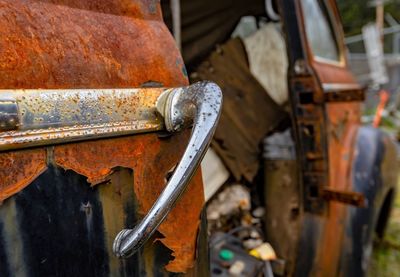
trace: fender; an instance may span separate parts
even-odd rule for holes
[[[390,209],[396,187],[397,177],[397,149],[395,143],[388,134],[379,129],[363,126],[358,129],[353,156],[352,173],[352,187],[354,191],[364,194],[366,198],[366,208],[349,207],[346,228],[346,237],[343,242],[341,267],[341,271],[345,272],[344,276],[364,276],[368,267],[369,261],[372,252],[373,238],[376,230],[378,234],[382,235],[389,216]]]

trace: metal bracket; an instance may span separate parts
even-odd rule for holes
[[[355,192],[334,190],[329,188],[324,188],[321,192],[321,197],[328,201],[334,201],[354,206],[359,207],[365,207],[366,205],[365,197],[363,194]]]

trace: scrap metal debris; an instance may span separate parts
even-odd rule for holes
[[[209,225],[209,231],[211,234],[210,246],[211,256],[211,276],[273,276],[272,269],[270,261],[277,260],[277,256],[271,245],[265,241],[265,237],[262,229],[262,219],[265,214],[265,208],[261,206],[257,206],[252,209],[250,190],[244,185],[236,183],[230,184],[228,183],[224,189],[215,195],[207,207],[207,217]]]
[[[246,223],[251,223],[251,216],[250,212],[251,204],[251,198],[250,193],[248,189],[242,185],[238,184],[228,185],[223,191],[216,195],[215,199],[211,201],[207,208],[207,217],[209,225],[209,229],[211,232],[217,230],[227,230],[230,228],[234,227],[238,224]]]

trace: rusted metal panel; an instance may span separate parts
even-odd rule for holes
[[[361,114],[359,102],[363,93],[359,87],[356,93],[346,93],[343,89],[337,90],[333,96],[331,91],[325,91],[324,86],[335,84],[357,87],[356,80],[348,68],[346,57],[342,56],[341,62],[337,64],[326,63],[317,61],[314,57],[306,39],[303,14],[299,11],[300,23],[299,29],[302,36],[308,64],[315,79],[314,84],[313,102],[315,106],[318,99],[322,102],[328,101],[323,107],[325,119],[321,116],[322,123],[326,127],[321,137],[325,137],[326,142],[324,147],[327,151],[324,158],[327,163],[327,167],[325,171],[326,177],[324,184],[320,188],[320,197],[325,200],[328,193],[331,201],[331,196],[339,191],[351,193],[352,189],[352,165],[355,148],[355,142]],[[340,257],[345,241],[346,218],[348,209],[343,203],[328,202],[325,216],[319,220],[318,224],[320,229],[319,238],[313,243],[316,247],[314,257],[308,263],[312,263],[311,276],[337,276],[339,272]],[[333,16],[333,24],[340,51],[344,56],[345,50],[338,12],[333,6],[331,1],[328,7]],[[329,101],[333,99],[338,101]]]
[[[365,90],[361,89],[357,90],[353,90],[335,91],[325,92],[324,96],[325,102],[361,102],[365,100]]]
[[[3,116],[0,120],[0,151],[37,146],[85,140],[92,138],[108,137],[162,130],[165,122],[157,111],[156,105],[159,95],[168,89],[154,88],[143,88],[141,89],[107,89],[95,90],[91,89],[57,90],[0,90],[0,99],[3,103],[0,107],[0,112]],[[9,121],[15,122],[14,127],[10,126]],[[6,101],[10,102],[5,106]]]
[[[329,143],[329,185],[328,189],[351,192],[353,188],[352,183],[352,167],[355,151],[355,146],[358,128],[360,126],[361,106],[359,102],[348,102],[344,103],[330,103],[326,105],[328,131],[327,135]],[[329,276],[336,276],[338,273],[341,252],[346,238],[345,232],[346,222],[346,218],[348,210],[345,204],[329,202],[329,212],[323,226],[323,230],[316,261],[320,268],[315,267],[315,274],[320,274],[323,272]]]
[[[140,18],[148,20],[161,20],[161,10],[159,6],[159,0],[137,0],[133,1],[125,0],[93,0],[89,1],[75,0],[38,0],[38,1],[47,3],[51,3],[59,5],[63,5],[74,8],[116,15],[123,15]]]
[[[187,135],[184,134],[161,140],[155,135],[148,134],[139,136],[115,139],[111,141],[105,140],[57,146],[54,150],[54,159],[56,164],[66,169],[70,169],[88,178],[88,182],[94,185],[107,181],[114,168],[119,166],[133,169],[135,177],[133,186],[139,206],[139,213],[143,215],[149,210],[165,185],[168,172],[172,171],[183,152],[186,144],[181,141],[187,141]],[[166,237],[160,241],[172,250],[175,258],[166,268],[174,272],[182,272],[193,266],[195,256],[196,240],[201,210],[204,200],[201,176],[197,174],[185,194],[177,204],[164,223],[159,227],[159,231]]]
[[[179,52],[168,30],[162,21],[159,3],[153,0],[121,1],[116,0],[112,1],[98,0],[94,1],[64,0],[38,1],[0,0],[0,89],[32,89],[115,88],[138,87],[151,83],[169,87],[182,86],[188,83],[185,67]],[[140,203],[140,210],[142,214],[146,212],[165,185],[165,177],[179,159],[185,145],[182,135],[162,140],[155,134],[134,137],[96,141],[85,143],[59,146],[54,149],[54,159],[61,165],[87,177],[93,185],[105,180],[115,167],[124,167],[133,168],[136,175],[134,188]],[[163,244],[172,249],[175,258],[167,267],[168,271],[185,272],[194,264],[196,240],[203,197],[201,178],[197,173],[185,195],[159,230],[166,238],[161,239]],[[28,150],[28,155],[18,154],[24,152],[1,153],[0,158],[7,165],[11,162],[22,165],[14,168],[16,174],[10,176],[10,182],[2,193],[3,198],[9,197],[18,190],[7,189],[27,186],[45,167],[46,149]]]
[[[311,60],[313,68],[315,69],[318,74],[319,79],[323,84],[330,83],[350,84],[353,85],[358,83],[355,78],[349,69],[343,65],[333,65],[328,63],[324,63],[314,60],[310,54],[312,60]]]
[[[56,276],[62,274],[66,276],[102,276],[106,277],[123,276],[169,276],[164,267],[171,258],[171,251],[159,242],[148,242],[139,254],[122,261],[115,256],[109,254],[116,234],[123,228],[128,228],[134,225],[137,219],[138,204],[132,186],[134,175],[132,169],[117,167],[110,176],[110,181],[91,188],[85,177],[70,170],[66,171],[50,162],[47,170],[29,185],[22,190],[3,202],[0,211],[0,266],[1,277],[16,276]]]
[[[161,83],[165,86],[174,86],[187,84],[186,75],[183,62],[170,34],[160,17],[155,20],[144,20],[140,17],[119,16],[107,14],[107,10],[98,13],[101,6],[92,5],[98,8],[95,12],[88,10],[74,9],[61,5],[55,5],[36,1],[8,0],[1,0],[0,5],[0,87],[5,89],[22,88],[105,88],[139,87],[143,84],[150,81]],[[134,1],[137,5],[140,1]]]
[[[1,182],[0,189],[0,202],[20,191],[27,186],[46,169],[46,149],[34,149],[32,150],[25,150],[5,153],[1,153],[0,158],[0,178]]]
[[[300,0],[290,1],[283,1],[286,29],[291,35],[288,39],[288,43],[292,56],[291,63],[292,75],[293,110],[296,111],[295,118],[300,141],[300,149],[308,146],[311,149],[315,148],[319,151],[310,156],[306,151],[300,152],[300,162],[308,164],[305,169],[310,168],[317,172],[321,172],[313,195],[323,203],[321,216],[306,212],[303,220],[297,265],[298,275],[304,274],[312,276],[338,276],[340,272],[341,251],[346,247],[346,236],[345,232],[348,207],[342,203],[327,202],[324,198],[328,193],[330,198],[340,192],[351,195],[352,188],[353,160],[358,129],[360,125],[360,101],[363,95],[353,76],[347,67],[347,61],[345,56],[336,64],[320,62],[315,59],[308,44],[304,23],[304,16],[301,10]],[[337,10],[332,6],[333,1],[329,1],[328,9],[334,20],[333,25],[338,41],[340,50],[344,53],[343,35],[340,29],[340,20]],[[314,181],[309,178],[303,178],[304,188],[307,189]],[[349,94],[345,91],[344,87],[353,87]],[[313,166],[318,159],[322,168]],[[334,87],[339,89],[331,90],[326,90],[327,86]],[[290,16],[288,6],[296,16]],[[307,191],[305,191],[305,204],[307,208]],[[312,141],[307,137],[313,137]],[[314,132],[303,132],[308,130]]]
[[[352,156],[354,152],[355,142],[357,131],[360,124],[361,110],[361,105],[357,102],[348,102],[346,103],[330,103],[326,105],[328,132],[327,134],[329,142],[329,158],[330,180],[329,186],[336,189],[343,190],[351,189],[351,180],[349,179],[351,171]]]
[[[321,89],[318,85],[318,80],[309,71],[309,73],[291,78],[290,86],[293,92],[292,102],[294,111],[294,123],[296,127],[299,144],[298,145],[299,161],[301,164],[304,201],[304,209],[309,212],[322,214],[326,214],[326,203],[320,196],[320,192],[323,187],[328,185],[329,172],[328,171],[327,131],[325,120],[326,120],[326,115],[324,110],[323,93]]]

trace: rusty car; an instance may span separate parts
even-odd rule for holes
[[[266,209],[263,226],[266,238],[274,248],[283,266],[273,267],[274,275],[295,276],[362,276],[366,274],[374,235],[382,236],[388,219],[397,181],[397,151],[393,139],[379,129],[361,125],[363,90],[349,70],[339,12],[334,0],[218,0],[168,1],[144,0],[0,0],[0,276],[223,276],[210,262],[206,212],[207,181],[203,181],[200,164],[209,146],[215,151],[233,179],[258,192]],[[264,138],[289,128],[295,151],[295,156],[263,159],[260,147]],[[257,30],[267,30],[267,35],[250,40],[232,35],[244,16],[253,18]],[[251,69],[253,62],[260,62],[259,75]],[[219,192],[215,188],[210,198]]]

